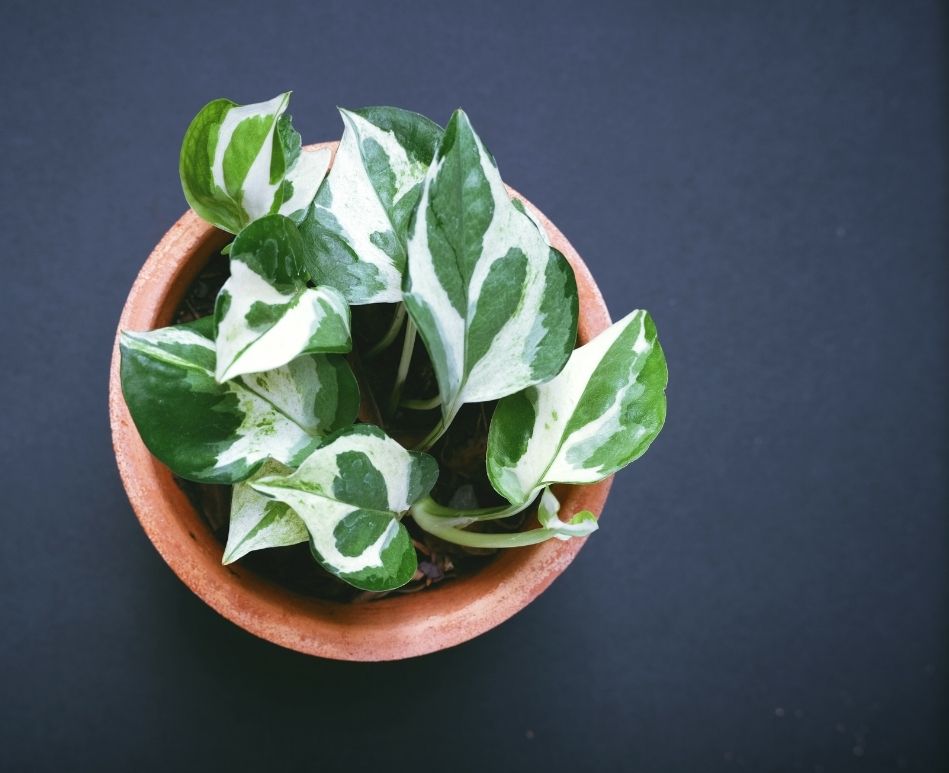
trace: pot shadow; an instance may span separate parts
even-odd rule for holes
[[[391,703],[391,695],[409,695],[424,700],[426,690],[450,683],[453,692],[464,694],[481,678],[480,659],[488,663],[500,656],[491,631],[475,640],[441,652],[400,661],[373,663],[346,662],[317,658],[288,650],[256,637],[222,617],[187,589],[170,571],[145,571],[146,595],[155,601],[151,613],[165,622],[160,639],[152,639],[147,666],[160,672],[173,667],[183,677],[205,683],[212,692],[230,694],[236,701],[251,698],[262,706],[279,707],[280,713],[304,709],[309,713],[325,707],[327,716],[359,716],[370,702]]]
[[[558,665],[564,651],[587,651],[592,634],[572,624],[556,592],[545,594],[501,626],[457,647],[417,658],[383,663],[355,663],[320,659],[287,650],[257,638],[217,614],[194,594],[168,569],[150,545],[142,545],[142,555],[127,568],[140,608],[135,614],[137,652],[129,658],[128,686],[118,688],[133,702],[124,709],[140,716],[126,721],[142,723],[142,732],[157,742],[148,751],[150,765],[165,760],[175,766],[183,750],[187,750],[190,769],[271,766],[278,758],[282,770],[298,763],[310,770],[317,759],[322,769],[368,769],[376,765],[416,770],[418,760],[450,761],[454,771],[491,769],[499,744],[508,750],[516,770],[563,763],[571,747],[549,710],[551,681],[561,700],[581,700],[587,690],[576,677],[565,680]],[[175,738],[167,749],[158,740]]]

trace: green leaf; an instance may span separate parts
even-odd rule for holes
[[[292,221],[281,215],[269,215],[253,222],[237,235],[231,251],[231,275],[219,293],[215,308],[217,363],[216,378],[222,382],[244,374],[261,372],[282,366],[304,353],[346,352],[351,348],[349,307],[338,291],[330,287],[307,288],[306,272],[301,259],[303,249],[301,236]]]
[[[286,504],[265,496],[253,489],[248,480],[233,485],[228,537],[222,560],[223,564],[233,563],[248,553],[256,550],[293,545],[308,541],[308,532],[304,523]],[[273,461],[266,461],[251,480],[267,476],[291,473],[291,469]]]
[[[575,343],[579,299],[572,269],[560,253],[551,248],[541,230],[508,195],[493,160],[461,110],[450,121],[437,154],[427,174],[408,243],[408,271],[404,287],[406,306],[421,334],[432,359],[439,386],[444,424],[451,420],[462,404],[497,399],[554,376],[563,367]]]
[[[390,107],[372,107],[354,111],[340,110],[345,128],[332,168],[300,226],[307,248],[307,264],[311,274],[319,283],[334,286],[353,304],[401,301],[402,276],[406,265],[405,230],[410,215],[417,201],[421,184],[442,134],[442,129],[428,119],[415,113]]]
[[[258,491],[288,505],[306,523],[314,556],[327,570],[356,587],[376,591],[396,588],[409,581],[417,568],[415,550],[400,517],[414,502],[428,493],[437,479],[438,469],[434,459],[428,455],[407,451],[375,426],[359,424],[334,434],[309,455],[292,474],[261,478],[250,484]]]
[[[215,351],[211,335],[212,319],[206,318],[195,323],[146,332],[123,332],[120,339],[122,388],[129,410],[142,438],[149,450],[179,476],[200,482],[233,483],[250,477],[268,457],[294,467],[316,445],[320,434],[331,432],[354,421],[358,408],[358,388],[349,367],[340,356],[306,355],[280,368],[243,377],[221,384],[215,378]]]
[[[183,189],[188,202],[199,216],[216,226],[235,234],[252,221],[271,213],[279,213],[299,219],[310,204],[328,169],[331,153],[328,149],[300,153],[300,138],[285,113],[289,103],[290,91],[266,102],[242,106],[226,99],[218,99],[205,106],[192,121],[185,135],[180,153],[179,170]]]
[[[512,502],[530,501],[540,487],[552,483],[587,483],[601,480],[641,456],[662,429],[666,412],[667,367],[652,318],[645,312],[636,310],[575,351],[561,373],[553,379],[501,400],[492,418],[488,439],[487,464],[489,477],[496,490]]]

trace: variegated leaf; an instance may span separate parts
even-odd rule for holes
[[[351,348],[349,307],[338,291],[330,287],[309,288],[306,284],[306,272],[301,259],[303,249],[301,236],[292,221],[281,215],[269,215],[250,223],[234,240],[231,252],[231,275],[219,293],[215,308],[217,363],[216,378],[222,382],[244,374],[261,372],[282,366],[303,353],[347,352]]]
[[[319,283],[334,286],[353,304],[401,301],[402,278],[406,264],[405,229],[410,215],[417,201],[421,184],[442,134],[442,129],[425,117],[408,111],[387,107],[373,107],[354,111],[340,110],[345,128],[332,168],[301,225],[307,248],[308,269]]]
[[[429,492],[439,473],[432,456],[407,451],[375,426],[360,424],[339,432],[310,454],[293,474],[263,478],[251,483],[256,490],[288,505],[306,523],[314,555],[327,570],[354,586],[369,590],[387,590],[406,584],[417,568],[415,549],[400,517],[414,502]]]
[[[653,321],[645,311],[634,311],[574,352],[558,377],[501,400],[492,418],[488,441],[487,462],[489,477],[496,490],[512,502],[527,502],[542,486],[552,483],[587,483],[601,480],[642,455],[662,428],[666,411],[667,368]]]
[[[205,318],[197,322],[146,332],[123,332],[120,340],[122,389],[128,408],[145,444],[155,456],[182,477],[200,482],[233,483],[250,477],[267,457],[294,466],[318,443],[319,435],[353,423],[359,407],[357,383],[344,359],[329,355],[307,355],[281,368],[249,375],[221,384],[215,378],[215,350],[211,336],[212,318]]]
[[[233,563],[252,551],[269,548],[290,546],[308,541],[308,532],[304,523],[286,504],[263,495],[251,487],[250,481],[263,477],[290,473],[291,469],[271,460],[264,463],[252,479],[233,485],[228,536],[222,560],[223,564]]]
[[[592,512],[585,510],[577,513],[566,522],[559,518],[560,502],[548,488],[543,491],[538,506],[537,516],[541,527],[549,531],[554,538],[565,541],[573,537],[586,537],[598,528],[597,520]]]
[[[550,247],[543,232],[508,195],[493,160],[461,110],[454,114],[424,183],[408,244],[408,271],[405,284],[405,304],[423,338],[433,362],[439,386],[444,422],[450,421],[462,404],[499,398],[554,376],[562,368],[574,346],[577,326],[578,298],[573,271],[562,255]]]
[[[290,91],[266,102],[241,106],[227,99],[218,99],[205,106],[191,123],[182,144],[179,167],[182,186],[188,202],[199,216],[216,226],[235,234],[252,221],[271,213],[281,213],[299,220],[312,201],[329,167],[331,152],[327,149],[311,152],[301,152],[301,140],[285,112],[289,103]]]

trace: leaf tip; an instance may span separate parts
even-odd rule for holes
[[[473,132],[473,130],[470,119],[464,109],[460,107],[454,110],[446,127],[446,137],[454,134],[461,128],[469,132]]]

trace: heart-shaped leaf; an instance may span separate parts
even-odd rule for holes
[[[405,304],[421,334],[433,362],[439,386],[444,422],[449,422],[463,403],[497,399],[554,376],[563,367],[575,343],[579,302],[573,271],[562,255],[550,247],[543,233],[525,212],[510,199],[493,160],[461,110],[454,114],[425,180],[408,243],[408,271],[405,284]]]
[[[216,377],[222,382],[243,374],[261,372],[282,366],[303,353],[336,353],[349,351],[351,347],[349,307],[338,291],[330,287],[309,288],[306,284],[306,271],[302,263],[302,239],[294,223],[283,215],[270,215],[250,223],[234,240],[231,252],[231,275],[219,293],[215,308],[217,362]]]
[[[251,480],[238,483],[233,486],[228,537],[222,560],[223,564],[233,563],[248,553],[256,550],[293,545],[308,541],[308,532],[304,523],[287,505],[257,492],[249,483],[254,480],[266,476],[288,474],[290,469],[274,461],[266,461]]]
[[[154,455],[181,477],[201,482],[233,483],[250,477],[267,457],[294,467],[317,444],[319,436],[352,423],[358,410],[359,398],[355,378],[343,358],[329,355],[306,355],[278,369],[239,378],[222,384],[215,379],[215,350],[211,336],[212,318],[205,318],[197,322],[143,333],[123,332],[120,339],[122,392],[144,443]]]
[[[417,201],[421,184],[442,134],[442,129],[425,117],[412,112],[388,107],[372,107],[354,111],[340,110],[345,128],[332,168],[301,225],[307,248],[308,269],[317,282],[337,287],[351,304],[401,301],[402,275],[406,265],[405,230],[411,212]]]
[[[189,203],[199,216],[216,226],[235,234],[252,221],[271,213],[280,213],[300,219],[311,202],[328,169],[332,153],[327,149],[311,152],[301,152],[300,137],[285,114],[291,96],[289,91],[266,102],[242,106],[226,99],[218,99],[205,106],[192,121],[182,143],[179,168],[183,190]]]
[[[416,554],[410,536],[399,518],[414,502],[428,493],[437,479],[438,469],[434,459],[428,455],[407,451],[374,425],[358,424],[333,435],[307,457],[293,474],[261,478],[250,484],[258,491],[288,505],[306,523],[314,555],[327,570],[356,587],[376,591],[396,588],[409,581],[417,568]]]
[[[662,429],[666,411],[667,368],[653,321],[645,311],[634,311],[585,345],[575,350],[558,377],[501,400],[492,418],[488,440],[487,463],[489,477],[496,490],[513,503],[530,501],[541,487],[551,483],[587,483],[601,480],[641,456]]]

